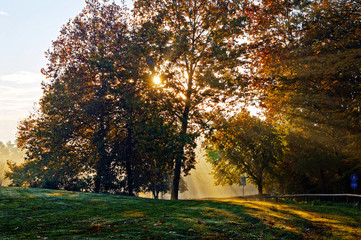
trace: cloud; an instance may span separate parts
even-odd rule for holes
[[[0,15],[7,16],[8,16],[10,15],[6,12],[2,11],[0,11]]]
[[[41,73],[37,73],[24,71],[21,71],[16,73],[5,75],[0,75],[0,84],[3,85],[2,82],[5,83],[24,84],[28,84],[41,83],[41,81],[45,79],[43,75]]]
[[[11,121],[15,124],[18,120],[26,117],[32,109],[35,102],[39,101],[42,94],[41,83],[44,78],[44,75],[25,71],[15,73],[6,75],[0,75],[0,125],[4,125],[4,121],[11,122]],[[0,136],[7,133],[3,129],[0,133]],[[9,131],[14,131],[14,129],[9,129]]]

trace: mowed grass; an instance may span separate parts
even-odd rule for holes
[[[176,201],[148,199],[118,195],[72,192],[25,188],[9,188],[1,187],[0,192],[0,239],[361,239],[361,209],[344,206],[313,206],[305,204],[293,204],[241,201],[232,199],[215,201],[203,200],[182,200]]]

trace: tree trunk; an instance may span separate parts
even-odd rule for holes
[[[181,143],[177,151],[175,162],[174,174],[173,181],[173,185],[171,191],[171,199],[173,200],[177,200],[178,198],[179,187],[181,170],[182,165],[182,161],[184,154],[184,148],[186,144],[185,138],[187,133],[189,116],[190,111],[191,107],[192,89],[193,83],[193,71],[188,68],[188,62],[187,64],[187,71],[188,75],[187,86],[186,96],[184,109],[181,120],[182,126],[180,135],[181,137]]]
[[[326,193],[326,183],[324,171],[322,167],[320,169],[320,177],[321,183],[322,193]]]
[[[263,180],[261,177],[257,182],[258,193],[259,195],[263,195]]]
[[[258,193],[259,195],[263,195],[263,188],[262,184],[257,184],[258,189]]]
[[[133,144],[132,140],[133,136],[133,132],[131,128],[129,126],[127,129],[126,149],[126,151],[125,158],[127,178],[128,191],[128,195],[130,196],[134,196],[133,191],[133,173],[131,163],[132,158]]]
[[[152,194],[153,192],[153,198],[155,199],[159,199],[159,189],[158,191],[157,187],[153,187]]]
[[[182,130],[180,134],[181,136],[181,142],[177,151],[175,162],[173,181],[171,193],[171,199],[173,200],[177,200],[178,198],[179,187],[181,171],[182,164],[182,160],[184,153],[184,148],[186,144],[185,139],[187,132],[188,122],[190,107],[190,94],[187,99],[182,119]]]
[[[99,117],[99,128],[96,137],[95,142],[97,158],[97,174],[95,178],[95,192],[101,192],[101,191],[106,189],[107,187],[107,182],[106,184],[108,166],[107,162],[107,158],[105,148],[105,140],[106,132],[104,124],[104,109],[100,110],[102,111]]]
[[[176,200],[178,199],[179,185],[180,181],[181,167],[181,163],[182,155],[177,154],[177,156],[175,160],[176,161],[175,163],[174,174],[172,188],[171,194],[171,198],[172,200]]]

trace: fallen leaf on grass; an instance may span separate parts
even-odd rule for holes
[[[206,222],[199,220],[197,220],[197,223],[200,224],[204,224]]]

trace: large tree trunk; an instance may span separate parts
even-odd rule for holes
[[[261,195],[263,195],[263,177],[261,176],[257,181],[258,194]]]
[[[263,188],[262,184],[257,184],[258,192],[259,195],[263,195]]]
[[[181,165],[182,155],[177,154],[177,156],[175,160],[176,161],[175,164],[173,180],[172,188],[171,193],[171,199],[173,200],[177,200],[178,198],[179,187],[180,179],[181,169]]]
[[[180,132],[181,138],[181,142],[178,147],[175,162],[173,181],[171,192],[171,199],[173,200],[177,200],[178,198],[179,187],[181,171],[183,155],[184,155],[184,148],[186,144],[185,139],[187,133],[189,114],[191,103],[190,99],[191,97],[191,91],[189,90],[187,92],[187,97],[185,107],[181,121],[182,123],[181,134]],[[188,83],[190,89],[192,85]]]

